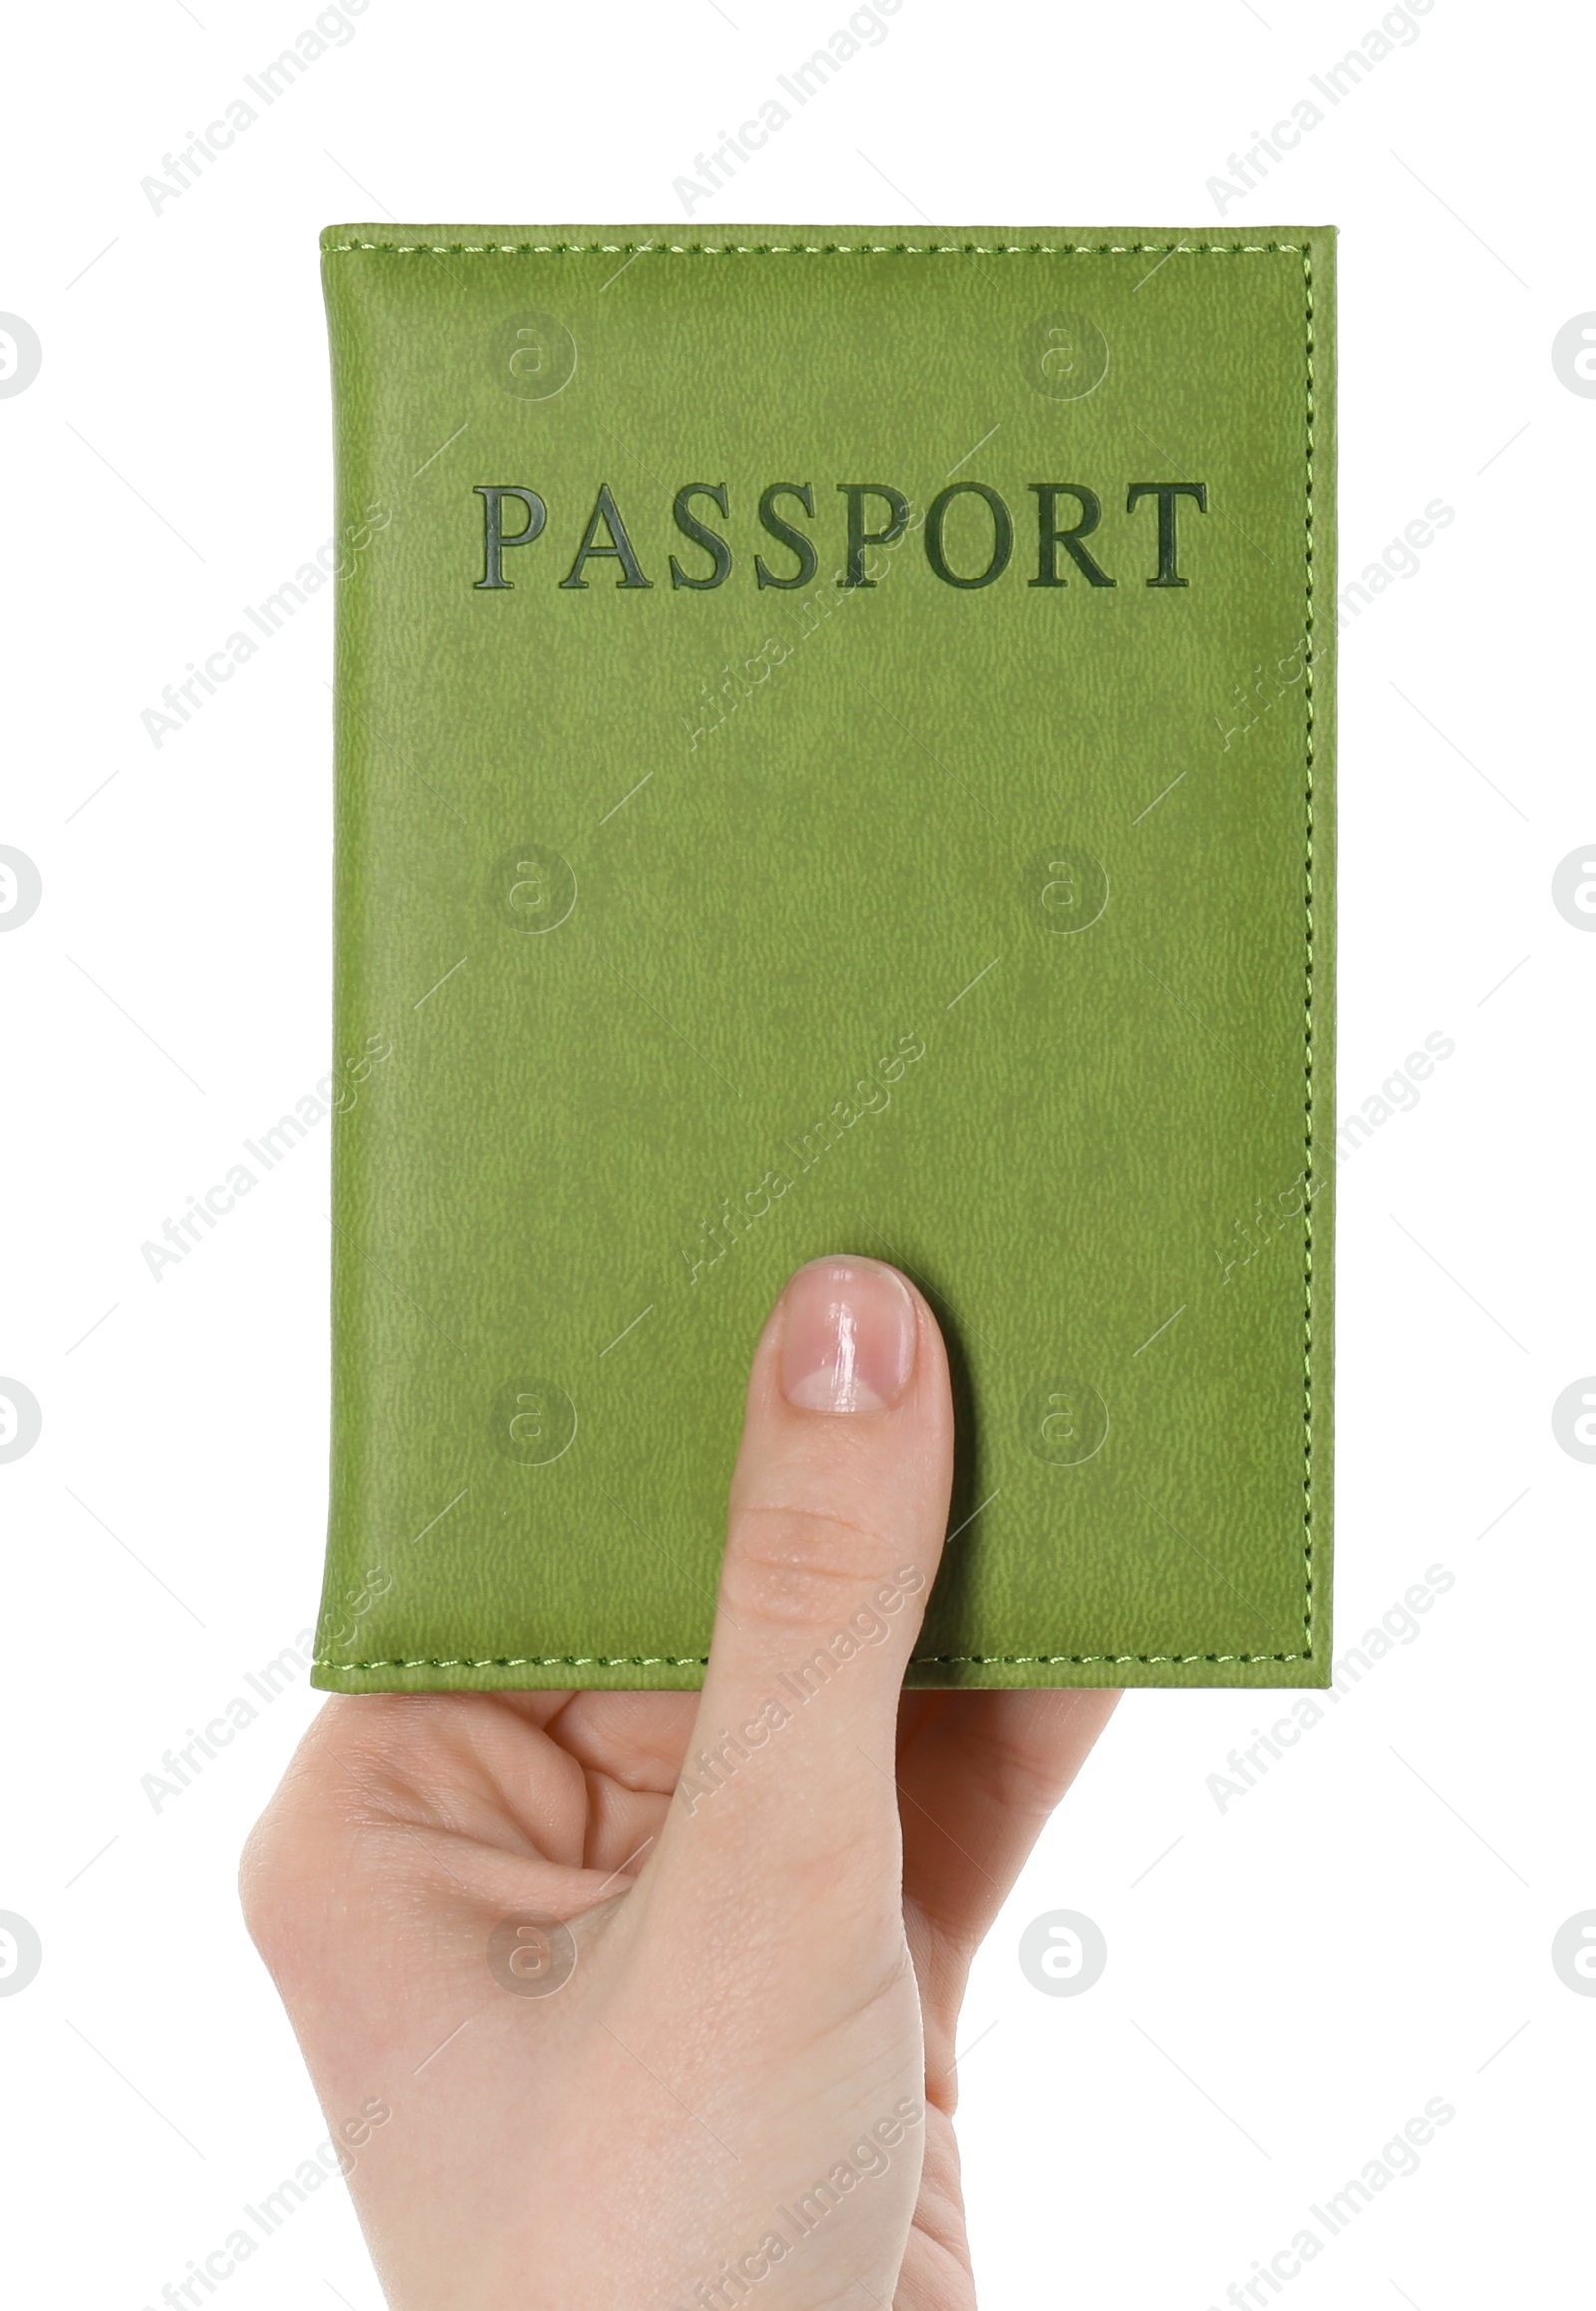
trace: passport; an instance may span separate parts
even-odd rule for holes
[[[702,1680],[749,1354],[790,1271],[826,1252],[895,1262],[926,1293],[949,1343],[958,1430],[949,1540],[908,1679],[924,1687],[1326,1685],[1330,1658],[1334,1104],[1334,233],[963,228],[403,227],[340,225],[323,234],[337,479],[333,1469],[314,1683],[333,1690],[695,1686]]]

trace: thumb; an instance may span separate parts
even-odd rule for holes
[[[783,1869],[859,1855],[898,1866],[897,1794],[893,1778],[898,1698],[943,1546],[951,1483],[952,1411],[944,1343],[927,1304],[897,1271],[871,1259],[829,1256],[793,1276],[766,1325],[753,1360],[709,1665],[669,1829],[701,1866],[720,1848],[736,1848],[740,1874],[778,1856]]]

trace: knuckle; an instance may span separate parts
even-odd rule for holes
[[[891,1580],[902,1559],[894,1556],[894,1543],[873,1528],[823,1509],[758,1504],[740,1509],[723,1576],[723,1589],[733,1615],[740,1608],[759,1618],[804,1627],[844,1620],[870,1606],[878,1588]]]
[[[292,1936],[292,1905],[282,1881],[281,1852],[270,1808],[253,1826],[241,1854],[238,1872],[238,1891],[245,1927],[259,1955],[273,1973]]]

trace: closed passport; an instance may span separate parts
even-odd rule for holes
[[[783,1280],[824,1252],[876,1255],[915,1278],[942,1322],[954,1373],[958,1460],[948,1542],[908,1677],[917,1686],[1325,1685],[1331,1647],[1334,233],[733,227],[699,241],[664,228],[378,226],[325,232],[338,486],[333,1447],[329,1551],[313,1681],[326,1689],[692,1687],[702,1680],[750,1351]]]

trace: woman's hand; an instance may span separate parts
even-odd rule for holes
[[[944,1347],[928,1306],[893,1269],[839,1257],[800,1270],[768,1321],[754,1359],[709,1666],[702,1693],[445,1694],[334,1699],[323,1709],[250,1842],[242,1876],[249,1924],[293,2018],[393,2311],[682,2311],[705,2305],[962,2311],[974,2302],[953,2135],[955,2022],[970,1960],[1116,1698],[1106,1692],[900,1693],[943,1542],[950,1488],[952,1417]]]

